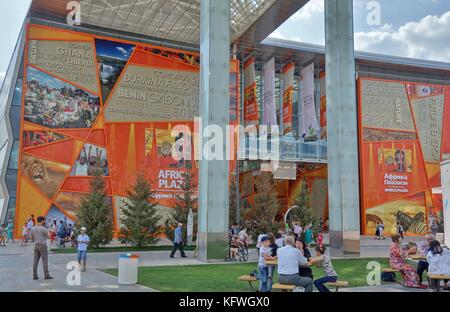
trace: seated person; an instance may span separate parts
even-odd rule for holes
[[[428,271],[429,274],[444,275],[450,275],[450,250],[443,248],[437,240],[435,240],[430,243],[430,247],[428,252],[426,256],[428,264],[429,264]],[[448,280],[444,280],[444,289],[449,290],[448,285]],[[434,284],[439,280],[432,280]],[[432,285],[433,289],[438,285]]]
[[[413,266],[406,263],[406,260],[410,254],[416,254],[417,248],[410,249],[409,245],[406,249],[402,249],[400,245],[401,241],[400,235],[396,234],[391,237],[393,242],[390,248],[390,254],[389,259],[391,268],[399,270],[401,274],[404,281],[403,285],[407,287],[422,288],[426,288],[426,286],[419,284],[419,277],[416,272]]]
[[[430,243],[435,240],[435,238],[433,234],[427,234],[426,236],[426,240],[424,241],[419,242],[418,247],[418,253],[423,256],[426,256],[428,252],[430,247]],[[429,263],[425,260],[421,260],[418,262],[417,269],[417,273],[419,277],[419,283],[422,284],[423,280],[423,272],[428,270]]]
[[[297,240],[295,243],[295,246],[308,261],[312,258],[309,250],[301,240]],[[299,275],[303,277],[308,277],[312,279],[313,279],[312,268],[308,265],[300,265],[299,268]]]
[[[278,279],[280,284],[289,285],[293,285],[300,286],[305,288],[305,292],[313,292],[313,285],[312,287],[313,280],[309,277],[304,277],[299,275],[299,266],[308,264],[307,260],[301,253],[298,249],[294,247],[294,238],[291,236],[287,236],[285,239],[285,246],[277,250],[278,264]]]
[[[325,285],[326,283],[331,282],[336,282],[338,278],[337,274],[331,262],[331,258],[325,254],[326,247],[323,245],[318,245],[315,250],[316,252],[316,257],[312,258],[310,261],[311,264],[315,264],[317,267],[322,268],[325,275],[324,277],[314,280],[314,284],[317,289],[321,292],[331,292]]]
[[[235,259],[235,257],[236,257],[241,243],[239,239],[238,235],[233,235],[231,239],[230,246],[230,255],[231,259]]]

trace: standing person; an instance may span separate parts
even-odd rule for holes
[[[32,214],[30,217],[32,223],[32,227],[34,227],[36,224],[35,216]]]
[[[7,237],[7,241],[9,244],[10,240],[13,244],[14,242],[13,234],[13,230],[14,226],[13,223],[11,219],[9,219],[6,227]]]
[[[305,234],[305,241],[306,247],[309,247],[311,243],[312,243],[314,239],[313,238],[313,232],[311,228],[312,225],[310,223],[307,227],[306,225]]]
[[[320,231],[317,235],[317,244],[319,245],[323,245],[323,233],[321,232]]]
[[[170,255],[171,258],[174,258],[174,255],[177,249],[179,249],[182,258],[186,258],[183,248],[183,238],[182,229],[183,225],[182,223],[178,223],[178,225],[176,229],[174,231],[174,242],[173,240],[174,245],[172,251]]]
[[[27,246],[28,239],[30,234],[27,224],[29,223],[25,222],[22,228],[22,239],[21,246]]]
[[[384,230],[385,226],[382,220],[379,225],[379,231],[380,239],[383,239],[384,241],[385,237],[383,235]]]
[[[274,260],[277,256],[278,245],[277,245],[275,237],[273,233],[268,233],[267,237],[269,238],[269,243],[270,241],[269,247],[271,254],[270,252],[270,256],[274,258]],[[273,280],[275,268],[275,265],[270,265],[268,266],[269,270],[269,276],[268,274],[269,281],[268,279],[269,284],[268,285],[268,289],[271,289],[273,284]]]
[[[35,222],[33,220],[34,216],[32,215],[28,218],[27,225],[27,233],[28,231],[27,239],[27,243],[29,238],[30,239],[31,238],[30,234],[31,236],[31,230],[34,226]]]
[[[264,232],[263,234],[259,234],[257,240],[256,247],[258,255],[259,255],[261,246],[262,246],[262,239],[263,237],[267,237],[267,236]]]
[[[5,244],[6,238],[6,229],[5,224],[0,224],[0,246],[2,247],[6,247],[6,242]]]
[[[77,253],[77,259],[80,266],[82,265],[82,267],[81,271],[85,272],[86,271],[87,253],[87,248],[89,244],[89,237],[86,233],[86,227],[82,227],[80,231],[80,233],[77,238],[77,246],[78,244]]]
[[[296,235],[298,239],[301,239],[302,230],[303,231],[301,226],[299,222],[297,221],[295,222],[294,222],[293,226],[293,230],[295,237]]]
[[[57,234],[59,241],[59,246],[60,248],[65,247],[66,229],[64,225],[64,222],[61,220],[58,226],[57,233]]]
[[[317,289],[321,292],[331,292],[325,285],[326,283],[331,282],[336,282],[338,277],[336,272],[331,262],[331,258],[325,254],[326,247],[322,245],[318,245],[315,250],[316,252],[316,257],[311,259],[311,264],[315,264],[318,267],[323,269],[325,276],[321,278],[314,280],[314,284]]]
[[[36,280],[38,279],[37,270],[38,264],[40,259],[42,258],[42,262],[44,274],[44,279],[54,279],[50,275],[48,269],[48,259],[47,240],[49,236],[48,230],[43,226],[46,219],[42,216],[37,217],[37,226],[33,227],[31,231],[31,236],[34,242],[35,242],[33,264],[33,279]]]
[[[439,227],[436,221],[434,220],[433,220],[431,228],[431,231],[434,236],[436,236],[436,235],[438,231]]]
[[[398,235],[400,235],[401,238],[404,239],[404,230],[402,224],[399,222],[397,222],[396,225],[396,231]]]
[[[271,251],[269,246],[270,242],[269,238],[267,236],[263,236],[261,240],[261,244],[259,256],[258,267],[259,272],[260,276],[260,280],[259,291],[262,292],[269,292],[271,289],[271,284],[269,280],[269,268],[267,264],[266,265],[266,260],[272,260],[276,258],[271,256]]]
[[[248,247],[247,242],[248,236],[246,228],[243,228],[239,233],[238,235],[241,242],[246,250],[248,251]]]
[[[287,236],[285,239],[285,246],[277,250],[278,266],[278,279],[280,284],[301,286],[301,287],[305,288],[305,292],[313,292],[313,280],[308,277],[301,277],[299,274],[299,266],[307,265],[308,261],[301,253],[298,249],[294,247],[294,238],[291,236]]]

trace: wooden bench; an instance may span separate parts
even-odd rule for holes
[[[294,290],[297,286],[293,285],[286,285],[278,283],[276,283],[272,285],[272,289],[276,289],[279,290],[283,292],[290,292]]]
[[[337,281],[335,282],[331,282],[325,283],[329,286],[336,287],[335,290],[335,292],[338,292],[339,288],[348,287],[349,285],[350,284],[346,281]]]
[[[440,281],[443,280],[450,280],[450,275],[436,274],[428,274],[428,278],[435,281],[436,285],[435,291],[438,292],[440,291]]]
[[[238,278],[239,281],[243,281],[248,282],[251,289],[253,290],[254,288],[252,284],[252,282],[256,282],[257,280],[258,279],[254,276],[247,275],[243,275]]]

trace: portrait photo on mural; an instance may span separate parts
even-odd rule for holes
[[[96,171],[97,169],[101,176],[109,176],[108,162],[106,149],[90,144],[85,144],[82,149],[70,173],[70,176],[96,176]]]
[[[33,123],[50,128],[90,128],[98,116],[100,107],[100,101],[99,97],[94,95],[32,67],[28,67],[27,72],[27,78],[25,100],[24,120]]]

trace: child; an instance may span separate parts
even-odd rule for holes
[[[5,224],[2,224],[0,227],[0,246],[6,247],[5,239],[6,235]]]
[[[236,260],[236,258],[240,245],[240,243],[238,235],[233,235],[230,244],[230,256],[231,260]]]
[[[78,248],[78,262],[81,266],[82,264],[82,272],[86,271],[87,253],[87,249],[89,242],[89,237],[86,233],[86,228],[82,226],[80,236],[79,234],[77,238]]]
[[[13,227],[14,227],[11,219],[8,220],[8,225],[6,226],[7,238],[7,242],[10,243],[10,242],[14,243],[13,232]]]
[[[313,232],[311,228],[311,224],[307,226],[304,233],[305,237],[305,243],[308,248],[310,245],[313,241]]]
[[[336,272],[331,262],[330,257],[325,254],[326,247],[322,245],[318,245],[315,249],[316,253],[316,257],[311,259],[310,264],[316,264],[316,266],[323,269],[325,276],[321,278],[314,280],[314,284],[317,289],[321,292],[331,292],[325,285],[326,283],[331,282],[336,282],[338,277]]]
[[[271,256],[271,249],[269,248],[270,242],[269,238],[267,236],[263,236],[261,239],[261,245],[259,253],[259,258],[258,267],[260,275],[260,280],[259,291],[262,292],[266,292],[270,291],[268,283],[269,277],[269,269],[266,263],[266,260],[272,260],[276,258]]]
[[[26,222],[25,222],[22,229],[22,235],[23,239],[21,245],[22,246],[27,246],[27,243],[29,235],[30,231],[29,233],[28,223]]]
[[[319,245],[323,245],[323,233],[321,232],[317,234],[317,244]]]

